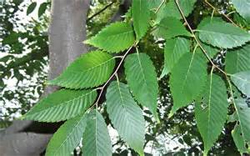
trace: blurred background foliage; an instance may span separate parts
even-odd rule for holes
[[[49,56],[48,55],[48,29],[50,18],[50,8],[51,2],[48,0],[34,1],[36,0],[5,0],[0,6],[0,128],[5,128],[16,118],[28,111],[33,104],[37,102],[39,98],[43,93],[47,77]],[[175,116],[169,119],[168,117],[172,103],[171,95],[169,91],[168,81],[168,77],[165,77],[159,81],[160,90],[158,104],[161,121],[160,125],[153,120],[151,115],[146,109],[144,113],[147,124],[147,131],[145,149],[148,156],[153,155],[200,155],[203,148],[202,141],[195,122],[193,106],[191,105],[177,112]],[[88,36],[94,35],[106,25],[117,20],[117,12],[122,8],[123,0],[92,0],[87,21],[87,30]],[[227,14],[239,25],[246,28],[250,28],[250,25],[238,15],[227,0],[211,0],[210,3],[220,11],[216,12],[203,1],[198,0],[192,13],[188,18],[188,20],[193,28],[196,28],[201,19],[214,13],[213,16],[220,16],[220,12]],[[149,33],[140,44],[141,50],[149,54],[158,70],[159,77],[163,66],[163,53],[164,41],[153,36]],[[209,155],[239,155],[231,137],[231,131],[234,125],[229,123],[227,125],[215,146],[211,151]],[[127,155],[129,154],[136,155],[132,149],[127,149],[125,144],[115,134],[111,128],[113,145],[116,155]],[[223,67],[224,59],[223,53],[219,53],[214,60]],[[110,121],[104,111],[106,118],[106,122],[110,125]],[[151,0],[152,2],[161,3],[161,0]],[[124,7],[123,14],[129,11]],[[129,13],[125,15],[129,16]]]

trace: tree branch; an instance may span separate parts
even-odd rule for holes
[[[99,11],[97,12],[87,19],[87,23],[88,22],[93,19],[93,18],[97,16],[113,5],[115,2],[114,0],[112,3],[111,1],[111,3],[107,5]]]

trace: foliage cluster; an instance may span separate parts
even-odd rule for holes
[[[66,121],[53,136],[47,148],[46,155],[69,155],[82,140],[82,150],[84,155],[112,155],[112,146],[107,127],[106,120],[102,115],[106,111],[113,126],[125,142],[140,155],[144,155],[144,147],[146,134],[146,118],[142,110],[148,110],[159,125],[166,118],[159,117],[159,110],[157,106],[159,98],[159,89],[158,80],[165,77],[170,89],[173,105],[168,117],[173,118],[180,109],[189,105],[194,106],[197,125],[204,144],[204,156],[208,153],[218,139],[226,124],[233,124],[232,136],[239,153],[249,153],[250,135],[250,123],[249,119],[250,109],[246,101],[250,94],[250,56],[249,47],[250,35],[247,31],[250,13],[246,10],[249,4],[247,0],[242,1],[232,0],[231,2],[238,13],[233,20],[223,13],[219,12],[221,16],[213,17],[217,9],[207,1],[205,2],[213,8],[213,15],[202,18],[198,25],[192,25],[188,18],[199,1],[193,0],[171,0],[167,1],[153,0],[146,1],[142,0],[133,0],[132,5],[125,17],[124,21],[113,23],[107,26],[94,36],[83,42],[97,48],[97,49],[81,56],[76,60],[57,78],[48,82],[48,84],[62,87],[62,89],[49,95],[32,108],[23,118],[43,122],[53,122]],[[151,35],[164,42],[164,66],[160,77],[156,72],[162,69],[153,63],[150,53],[144,50],[142,45],[147,35]],[[222,53],[226,55],[224,65],[217,63],[218,58]],[[105,96],[106,101],[101,99]]]

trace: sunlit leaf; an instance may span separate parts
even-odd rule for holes
[[[69,119],[78,115],[81,113],[85,112],[94,102],[97,96],[97,92],[94,90],[60,90],[49,95],[36,104],[28,113],[24,115],[24,119],[31,120],[33,120],[43,122],[57,122]]]
[[[133,29],[131,25],[127,23],[123,22],[119,22],[111,24],[103,29],[96,35],[85,41],[83,42],[85,43],[96,47],[100,49],[104,50],[108,52],[115,53],[120,52],[125,50],[134,44],[135,39]]]
[[[98,86],[102,84],[107,81],[112,73],[115,66],[115,62],[114,58],[110,55],[106,53],[99,51],[93,51],[95,52],[90,52],[81,56],[68,66],[67,68],[60,76],[53,80],[49,81],[49,84],[61,86],[67,88],[76,89],[89,88]]]

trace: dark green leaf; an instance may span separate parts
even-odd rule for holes
[[[244,71],[250,70],[250,45],[248,44],[242,47],[238,48],[237,48],[227,52],[226,55],[226,66],[225,68],[227,73],[233,74],[236,73]]]
[[[202,94],[202,99],[199,104],[198,100],[195,107],[195,115],[198,127],[204,142],[204,154],[206,155],[218,138],[222,131],[225,123],[227,119],[227,109],[228,105],[227,100],[227,89],[224,82],[220,77],[213,74],[214,75],[210,75],[203,93]]]
[[[174,66],[184,54],[190,52],[190,48],[191,44],[189,40],[187,39],[178,37],[178,38],[171,39],[166,41],[166,43],[164,53],[164,68],[161,77],[168,74],[172,69]]]
[[[48,145],[46,152],[46,156],[69,156],[80,142],[81,139],[86,127],[86,117],[83,115],[81,115],[77,117],[67,121],[61,126],[53,136]]]
[[[232,48],[236,47],[241,46],[247,42],[250,41],[250,34],[247,32],[239,28],[234,26],[231,24],[224,22],[213,22],[202,26],[201,25],[197,31],[199,32],[199,38],[204,42],[220,48]]]
[[[244,99],[240,98],[241,99],[236,99],[235,101],[236,111],[238,118],[240,126],[241,131],[242,133],[242,137],[243,137],[245,141],[250,142],[250,119],[249,121],[250,115],[250,108],[247,104]]]
[[[38,17],[40,18],[45,12],[47,8],[48,4],[49,3],[45,2],[41,4],[38,11]]]
[[[163,19],[162,19],[155,30],[153,32],[154,36],[162,38],[167,39],[173,38],[177,36],[186,36],[190,37],[191,36],[189,32],[186,29],[182,23],[182,22],[177,19],[173,17],[167,17]]]
[[[248,151],[246,147],[246,143],[242,135],[242,132],[241,127],[237,124],[234,129],[233,129],[231,133],[235,144],[238,149],[238,150],[241,154],[246,153],[248,153]]]
[[[157,77],[153,63],[150,59],[150,57],[144,53],[134,53],[136,54],[131,54],[126,57],[124,67],[125,65],[125,70],[126,78],[128,82],[128,84],[131,90],[133,95],[134,95],[136,100],[141,104],[149,108],[152,113],[153,113],[154,117],[158,120],[157,109],[157,102],[158,90]]]
[[[199,53],[185,53],[179,60],[172,70],[172,72],[170,78],[170,87],[173,98],[173,107],[170,116],[174,114],[178,109],[188,105],[189,104],[198,97],[205,85],[207,78],[207,74],[206,67],[207,69],[206,61],[203,55]]]
[[[28,7],[27,10],[26,15],[28,15],[33,12],[37,5],[37,3],[36,2],[32,2]]]
[[[89,114],[86,115],[87,119],[87,126],[85,131],[83,135],[83,147],[82,152],[83,150],[83,155],[88,156],[112,156],[112,147],[110,137],[108,131],[107,126],[101,114],[96,110],[92,110]]]
[[[248,71],[247,71],[236,73],[232,75],[231,74],[231,79],[233,82],[241,92],[248,96],[250,96],[250,70]]]
[[[129,146],[139,153],[141,155],[143,155],[143,149],[145,134],[145,123],[143,116],[142,111],[138,105],[137,105],[129,91],[129,90],[126,85],[120,82],[112,82],[109,87],[108,87],[106,96],[107,110],[108,113],[112,123],[117,130],[122,139],[127,142]]]
[[[248,0],[231,0],[231,1],[236,9],[237,12],[244,18],[245,18],[246,21],[250,22],[250,10],[249,12],[250,5],[250,1]]]

